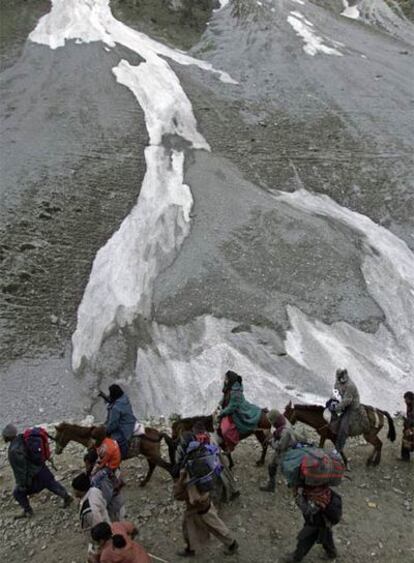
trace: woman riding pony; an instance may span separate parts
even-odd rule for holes
[[[262,412],[260,408],[250,403],[244,398],[242,380],[241,376],[230,370],[226,372],[223,390],[223,398],[221,402],[221,410],[218,415],[220,422],[220,429],[227,451],[232,451],[240,440],[240,434],[248,434],[252,432],[257,428]]]

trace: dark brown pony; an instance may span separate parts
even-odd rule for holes
[[[209,433],[216,431],[213,415],[208,415],[206,416],[197,416],[185,418],[176,418],[172,424],[172,438],[175,445],[176,446],[181,435],[185,431],[191,431],[196,422],[201,422]],[[271,426],[267,417],[267,409],[263,409],[257,428],[250,433],[240,434],[240,440],[242,440],[253,434],[254,434],[262,447],[262,451],[260,459],[256,461],[256,465],[260,466],[264,465],[268,444],[268,437]],[[230,452],[226,452],[223,448],[223,452],[228,456],[230,465],[229,466],[230,470],[233,467],[234,463]]]
[[[336,438],[336,434],[331,430],[330,426],[323,417],[324,407],[320,405],[309,405],[297,404],[293,405],[291,401],[285,408],[284,416],[294,425],[297,421],[307,424],[316,430],[320,437],[319,447],[323,447],[326,440],[329,439],[335,444]],[[374,446],[374,450],[367,460],[367,465],[378,465],[381,459],[382,441],[378,438],[378,434],[385,424],[385,417],[388,421],[389,428],[387,438],[393,442],[396,438],[395,426],[392,418],[388,412],[365,405],[361,405],[366,411],[369,423],[369,429],[365,432],[361,432],[358,434],[351,434],[352,436],[362,434],[367,442]],[[346,464],[347,459],[344,453],[340,452]]]
[[[148,483],[156,466],[160,466],[171,474],[175,454],[173,442],[168,434],[159,431],[153,428],[145,428],[145,435],[132,438],[132,445],[127,459],[137,456],[141,454],[146,458],[149,466],[147,474],[140,484],[143,487]],[[56,425],[55,446],[55,451],[57,455],[61,454],[66,446],[71,440],[81,444],[86,447],[90,446],[92,432],[96,426],[88,427],[82,426],[65,422]],[[160,451],[160,443],[163,438],[166,442],[168,447],[170,462],[167,462],[161,458]]]

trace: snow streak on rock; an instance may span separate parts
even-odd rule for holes
[[[343,0],[343,2],[344,10],[340,14],[351,19],[359,19],[360,14],[359,12],[358,5],[356,5],[350,6],[348,1],[347,0]]]
[[[109,4],[109,0],[52,0],[52,11],[40,19],[34,31],[30,34],[29,39],[34,42],[48,45],[53,49],[64,46],[66,40],[75,39],[84,42],[102,41],[110,47],[114,47],[117,43],[126,47],[137,53],[148,61],[152,61],[159,55],[167,57],[182,65],[194,65],[202,69],[218,74],[221,81],[233,84],[237,83],[227,73],[214,69],[210,63],[196,59],[179,50],[170,48],[127,26],[113,17]]]
[[[298,375],[298,366],[283,354],[283,344],[274,332],[269,329],[254,327],[249,331],[237,332],[237,323],[227,319],[217,319],[211,316],[202,316],[184,326],[172,327],[152,323],[149,330],[152,341],[158,344],[138,350],[137,367],[138,393],[136,398],[140,412],[147,416],[163,414],[167,416],[174,411],[186,416],[211,412],[217,405],[223,382],[223,374],[229,369],[233,369],[242,375],[246,396],[257,404],[270,408],[281,405],[291,399],[318,403],[325,394],[322,386],[315,385],[309,378],[304,369],[302,380]]]
[[[313,24],[309,21],[305,19],[301,13],[293,10],[287,18],[288,23],[292,26],[295,31],[304,41],[305,44],[302,49],[308,54],[312,56],[316,55],[317,53],[321,53],[330,55],[343,56],[337,49],[328,46],[324,44],[324,39],[316,34]]]
[[[49,45],[53,49],[64,45],[67,39],[76,39],[84,42],[102,41],[111,48],[118,43],[139,54],[146,62],[134,67],[123,59],[113,70],[118,82],[131,89],[143,109],[151,143],[145,152],[147,168],[138,202],[119,229],[98,253],[78,312],[78,322],[73,338],[73,367],[78,370],[83,359],[93,362],[105,336],[115,328],[132,322],[139,314],[148,315],[150,311],[153,283],[156,277],[173,259],[189,230],[189,215],[193,202],[190,190],[183,182],[184,153],[162,147],[163,136],[167,134],[182,136],[195,149],[209,149],[208,144],[198,131],[191,105],[175,74],[161,55],[185,65],[194,65],[217,74],[223,82],[234,83],[229,74],[214,70],[209,63],[192,58],[182,52],[171,49],[124,25],[113,17],[109,7],[109,0],[52,0],[52,11],[42,18],[30,36],[30,40]]]
[[[286,339],[286,351],[300,364],[311,370],[316,375],[331,381],[333,370],[339,366],[347,367],[362,391],[364,396],[382,400],[384,405],[389,405],[391,396],[397,397],[396,389],[404,390],[414,369],[414,308],[414,256],[406,244],[386,229],[376,224],[367,217],[342,207],[326,196],[313,195],[303,189],[291,194],[282,194],[278,198],[305,212],[332,219],[351,227],[361,238],[363,246],[363,259],[362,270],[369,292],[384,312],[387,322],[374,334],[365,333],[342,322],[327,325],[320,321],[311,319],[294,307],[287,308],[292,328]]]
[[[78,311],[78,321],[77,328],[73,336],[73,367],[78,370],[84,357],[91,361],[98,352],[104,336],[117,327],[131,323],[138,314],[149,315],[151,306],[152,284],[159,271],[172,261],[176,252],[189,232],[190,224],[189,215],[193,202],[190,190],[183,182],[183,170],[184,154],[180,152],[169,153],[163,146],[150,146],[144,151],[147,167],[138,202],[119,229],[98,252],[94,261],[88,284]]]
[[[414,45],[414,33],[412,23],[407,20],[396,2],[392,2],[393,9],[383,0],[360,0],[358,7],[360,15],[360,20],[377,27],[402,40]]]

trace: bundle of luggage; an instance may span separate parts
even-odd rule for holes
[[[187,453],[184,464],[190,478],[189,484],[194,484],[200,492],[212,491],[216,477],[219,477],[223,469],[219,456],[219,448],[213,444],[211,444],[195,440],[190,442],[187,449]]]
[[[338,454],[312,446],[299,446],[292,448],[285,453],[281,465],[281,469],[290,487],[304,487],[337,486],[340,484],[345,473],[345,465],[342,459]]]

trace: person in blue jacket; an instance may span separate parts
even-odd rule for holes
[[[133,413],[132,407],[129,399],[120,386],[116,384],[112,384],[109,388],[109,396],[99,393],[107,402],[107,417],[105,423],[106,432],[108,436],[117,441],[121,451],[121,456],[123,460],[127,457],[128,449],[128,443],[133,434],[137,420]]]

